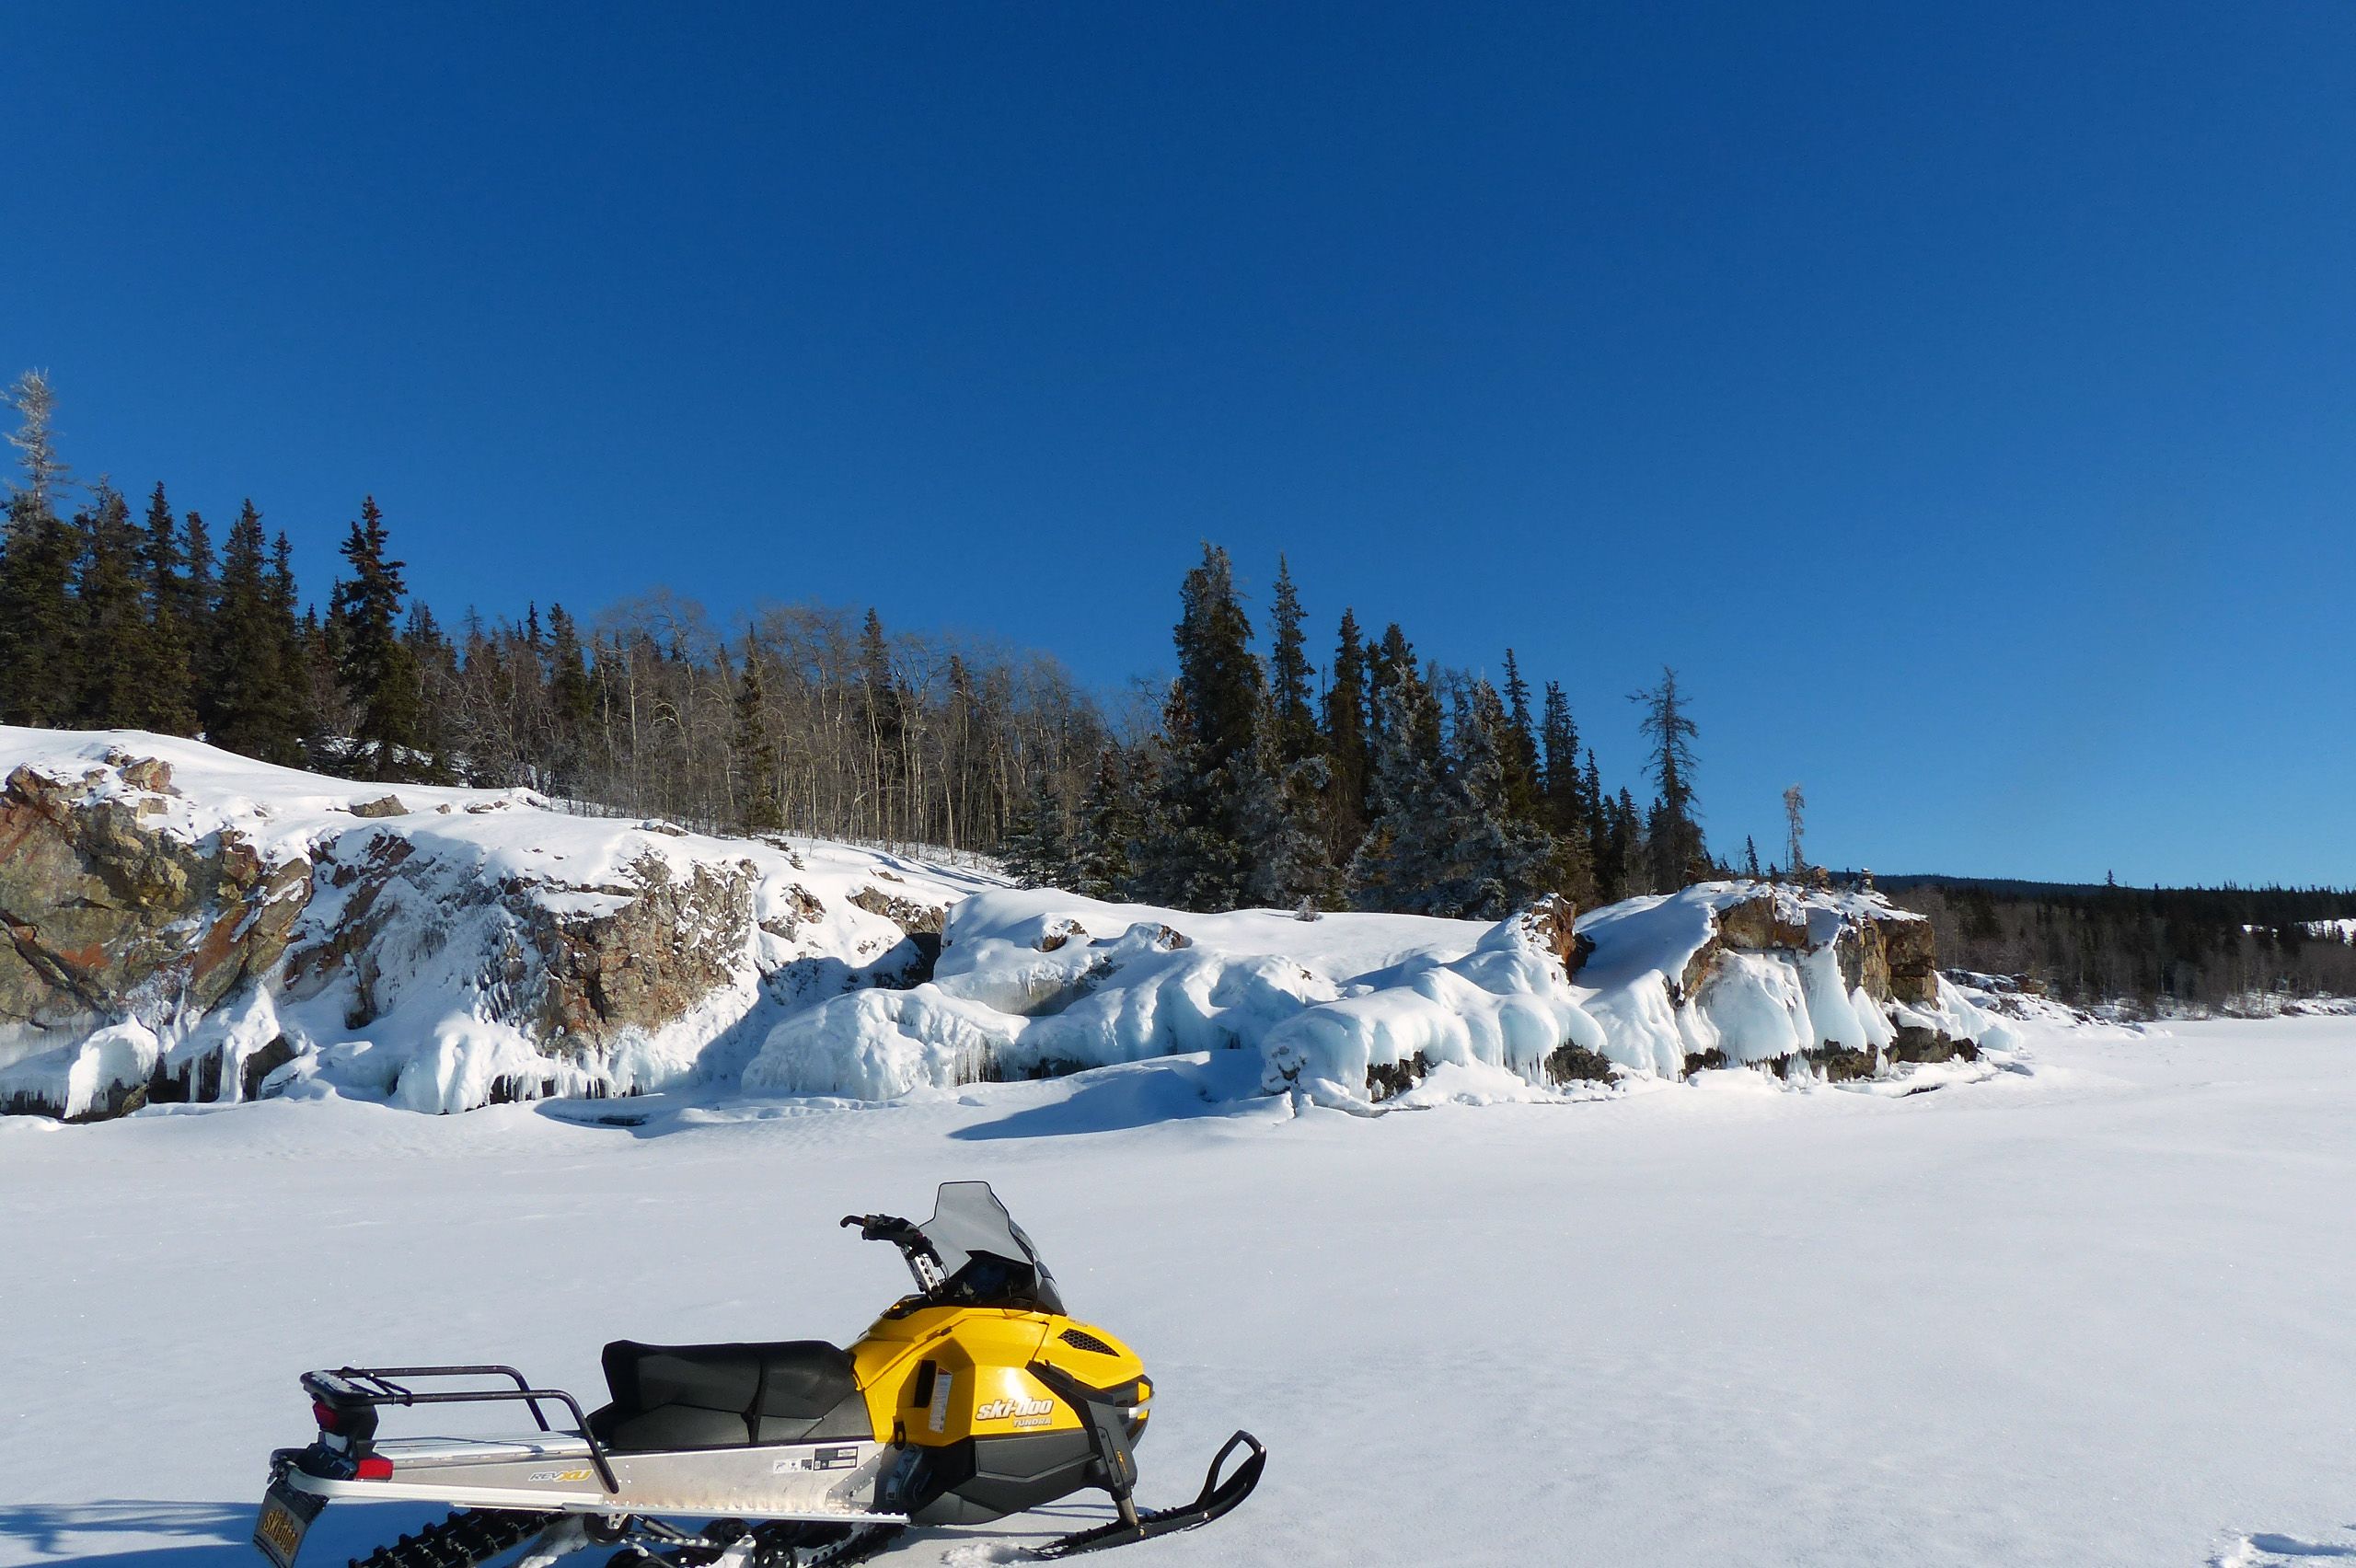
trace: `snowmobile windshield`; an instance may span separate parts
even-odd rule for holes
[[[938,1294],[949,1299],[982,1306],[1002,1306],[1062,1314],[1066,1311],[1052,1275],[1025,1234],[986,1182],[944,1182],[939,1187],[933,1216],[918,1228],[937,1252],[946,1282]]]

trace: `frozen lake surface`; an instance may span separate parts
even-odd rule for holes
[[[897,1257],[835,1228],[847,1212],[928,1213],[939,1180],[990,1180],[1056,1268],[1074,1313],[1127,1338],[1157,1380],[1156,1420],[1139,1452],[1149,1505],[1191,1496],[1216,1443],[1242,1424],[1273,1450],[1259,1493],[1221,1525],[1123,1552],[1135,1564],[1326,1563],[2286,1564],[2356,1557],[2356,1020],[2177,1025],[2165,1037],[2029,1032],[2027,1070],[1903,1098],[1778,1090],[1742,1071],[1593,1103],[1443,1107],[1374,1118],[1201,1098],[1224,1064],[1177,1074],[1151,1064],[877,1106],[552,1102],[437,1118],[350,1102],[267,1104],[82,1127],[0,1120],[0,1566],[106,1555],[120,1568],[241,1568],[268,1450],[310,1435],[299,1371],[350,1362],[504,1361],[595,1399],[604,1341],[853,1337],[907,1283]],[[328,1568],[428,1516],[399,1505],[336,1506],[313,1532],[304,1568]],[[913,1536],[887,1562],[987,1563],[1006,1536],[941,1530]],[[1103,1514],[1094,1505],[1016,1523],[1035,1539]]]

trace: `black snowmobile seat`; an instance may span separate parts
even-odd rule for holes
[[[610,1450],[624,1453],[696,1449],[872,1435],[849,1353],[833,1344],[816,1341],[665,1346],[622,1341],[606,1344],[602,1360],[613,1402],[589,1415],[590,1431]]]

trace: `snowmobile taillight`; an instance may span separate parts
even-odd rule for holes
[[[343,1424],[343,1412],[322,1400],[315,1399],[312,1408],[316,1423],[324,1433],[340,1433]]]
[[[370,1455],[358,1460],[355,1473],[357,1479],[364,1481],[387,1481],[392,1479],[394,1472],[394,1464],[390,1458],[380,1455]]]

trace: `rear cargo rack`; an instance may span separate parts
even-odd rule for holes
[[[371,1406],[502,1402],[524,1402],[542,1432],[553,1432],[540,1401],[560,1403],[569,1412],[581,1436],[587,1442],[590,1459],[607,1494],[619,1493],[618,1482],[605,1451],[576,1399],[567,1390],[534,1388],[516,1367],[500,1365],[362,1368],[349,1366],[304,1374],[301,1380],[306,1389],[330,1403],[356,1403]],[[514,1388],[416,1391],[397,1379],[435,1379],[456,1378],[502,1378],[513,1381]]]

